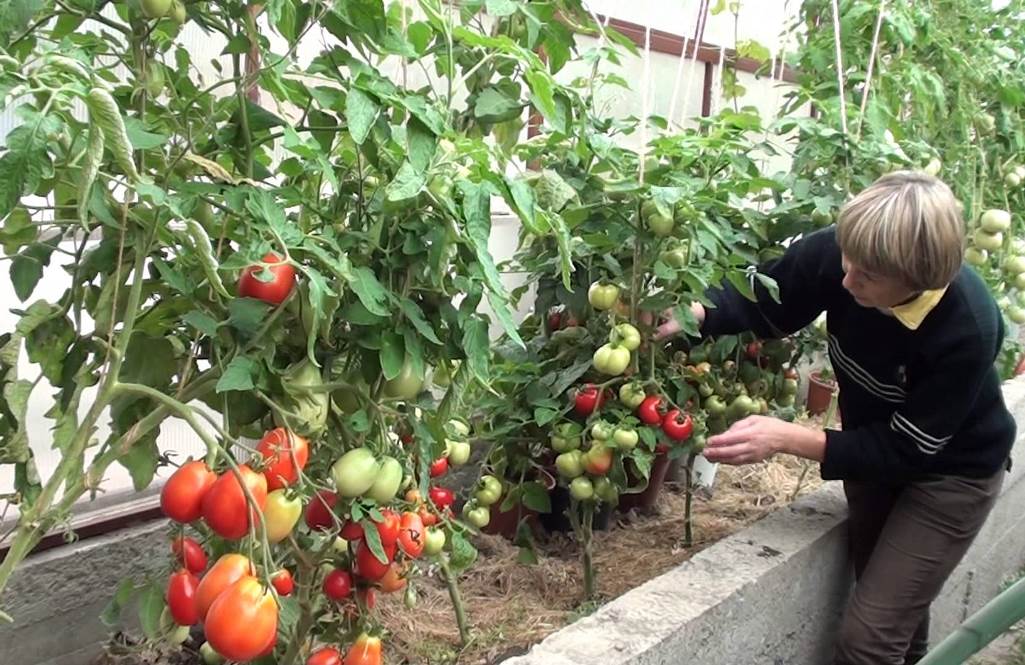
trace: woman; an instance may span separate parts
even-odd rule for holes
[[[792,334],[827,311],[830,357],[839,384],[843,431],[817,430],[756,415],[737,422],[726,432],[709,438],[704,454],[709,461],[736,464],[759,462],[779,452],[820,462],[823,480],[842,479],[849,506],[850,545],[857,580],[836,641],[834,665],[900,665],[917,662],[927,651],[929,606],[983,524],[998,495],[1015,436],[1015,423],[1005,406],[994,362],[1004,335],[1002,316],[981,278],[962,264],[964,226],[954,196],[944,183],[923,173],[897,172],[882,177],[842,208],[836,227],[815,232],[792,244],[781,258],[762,268],[780,286],[778,303],[755,281],[757,302],[746,299],[730,286],[708,293],[715,307],[691,306],[704,335],[732,334],[748,330],[766,338]],[[669,321],[655,335],[660,339],[680,331],[679,322]]]

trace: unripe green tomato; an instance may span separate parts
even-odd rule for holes
[[[639,440],[639,436],[636,430],[625,428],[616,428],[613,434],[613,441],[621,451],[629,451],[636,447]]]
[[[1001,209],[991,209],[984,212],[981,216],[979,221],[981,229],[988,233],[995,233],[1008,231],[1011,226],[1011,216],[1009,212]]]
[[[140,7],[144,16],[151,19],[157,19],[162,18],[168,14],[172,8],[172,0],[140,0]]]
[[[469,443],[464,441],[448,441],[449,463],[454,466],[461,466],[467,463],[471,455],[471,447]]]
[[[975,233],[973,237],[974,244],[977,248],[992,251],[999,249],[1003,243],[1003,236],[1001,232],[993,233],[988,233],[982,229],[978,229]]]
[[[978,267],[984,265],[988,259],[988,251],[974,247],[967,247],[964,252],[964,261],[970,265]]]
[[[584,471],[582,460],[582,453],[578,450],[573,450],[558,455],[555,462],[557,470],[562,477],[569,478],[575,478],[582,475]]]
[[[590,479],[583,477],[575,477],[570,484],[570,492],[572,497],[579,501],[586,501],[594,498],[594,486]]]

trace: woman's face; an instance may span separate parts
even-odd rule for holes
[[[875,274],[864,270],[855,265],[844,255],[842,259],[842,265],[845,275],[842,283],[844,287],[852,296],[858,304],[864,307],[889,308],[907,301],[914,295],[914,291],[908,288],[896,279]]]

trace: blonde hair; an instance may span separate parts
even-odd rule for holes
[[[906,287],[918,291],[945,287],[956,277],[963,259],[964,223],[954,195],[948,186],[937,178],[922,172],[897,171],[883,176],[844,205],[840,212],[837,227],[838,242],[844,254],[850,261],[863,270],[898,280]]]

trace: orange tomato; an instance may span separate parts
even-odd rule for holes
[[[204,630],[207,640],[216,651],[227,659],[244,662],[274,650],[278,620],[278,610],[272,593],[254,577],[246,575],[220,594],[209,609],[204,625]]]
[[[196,593],[196,604],[201,621],[205,618],[209,609],[218,596],[229,587],[243,577],[255,575],[255,569],[250,561],[246,556],[236,553],[231,553],[221,556],[209,571],[201,578]]]

